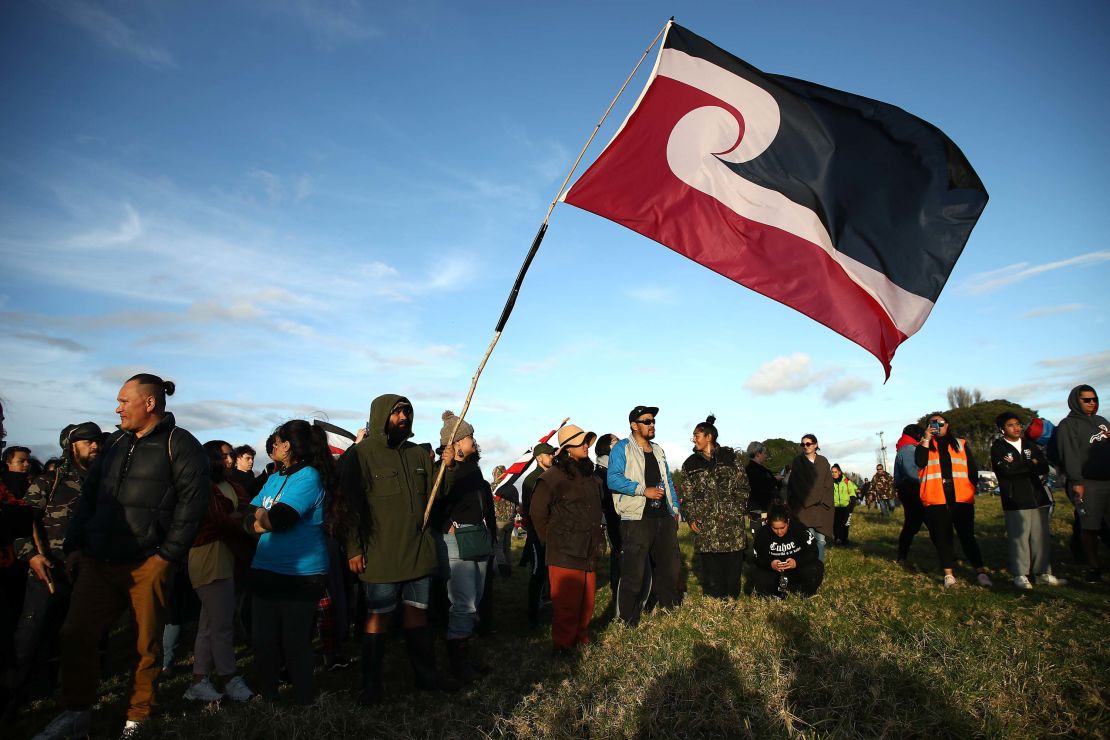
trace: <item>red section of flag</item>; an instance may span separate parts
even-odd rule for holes
[[[858,286],[821,247],[786,231],[747,219],[676,178],[667,162],[667,143],[672,130],[683,116],[701,106],[729,107],[739,118],[741,114],[705,92],[669,78],[657,77],[616,139],[567,193],[566,202],[621,224],[726,277],[793,308],[863,346],[881,361],[889,376],[890,361],[898,345],[906,338],[874,298]]]
[[[314,420],[313,424],[323,430],[326,436],[329,450],[333,456],[338,458],[347,449],[354,444],[355,435],[348,431],[342,428],[332,424],[318,420]]]
[[[534,445],[520,456],[517,461],[507,468],[503,478],[496,488],[509,487],[514,487],[517,481],[528,469],[534,461],[534,456],[532,451]],[[568,420],[564,420],[559,426],[539,438],[536,443],[537,444],[548,442],[566,422]]]

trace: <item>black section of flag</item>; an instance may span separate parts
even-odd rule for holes
[[[712,63],[768,91],[780,106],[781,126],[769,149],[746,164],[723,163],[743,178],[779,193],[817,213],[837,251],[879,272],[905,290],[935,302],[989,197],[981,181],[958,147],[941,130],[895,106],[801,80],[764,73],[683,27],[674,24],[666,36],[665,46]]]

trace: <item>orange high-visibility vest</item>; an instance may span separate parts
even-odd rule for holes
[[[926,506],[946,504],[939,453],[936,447],[930,445],[927,464],[919,473],[921,503]],[[969,477],[969,469],[967,457],[967,442],[963,439],[957,439],[957,449],[950,451],[952,474],[952,481],[956,503],[974,503],[975,486]]]

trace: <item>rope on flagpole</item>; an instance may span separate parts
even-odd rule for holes
[[[594,128],[550,204],[519,271],[497,324],[493,338],[474,375],[463,405],[449,439],[453,443],[457,432],[469,408],[479,379],[487,362],[498,343],[503,330],[513,309],[524,279],[544,237],[551,214],[582,160],[589,146],[644,61],[674,20],[672,16],[645,50]],[[442,483],[447,466],[441,462],[437,475],[428,499],[423,521],[422,530],[426,529],[434,502]]]

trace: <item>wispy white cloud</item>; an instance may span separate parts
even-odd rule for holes
[[[844,402],[859,396],[871,390],[872,383],[859,377],[849,376],[829,382],[823,390],[822,396],[825,401],[832,405]]]
[[[1078,311],[1084,308],[1083,304],[1072,303],[1039,308],[1030,310],[1023,314],[1023,318],[1034,318],[1051,316]]]
[[[297,204],[302,202],[312,195],[315,189],[315,180],[309,173],[303,173],[299,175],[282,176],[264,169],[257,168],[248,171],[246,175],[249,179],[257,182],[262,189],[268,201],[273,204],[292,203]]]
[[[1102,263],[1110,260],[1110,250],[1100,250],[1065,259],[1036,265],[1025,262],[1016,263],[996,270],[978,273],[969,277],[961,287],[966,294],[979,295],[993,292],[1007,286],[1056,270]]]
[[[263,0],[259,6],[270,12],[280,14],[293,19],[302,27],[309,31],[320,44],[326,47],[333,47],[363,41],[377,35],[380,31],[370,22],[371,10],[361,0]]]
[[[673,304],[676,300],[676,294],[674,290],[665,286],[653,285],[643,285],[633,288],[629,288],[624,291],[625,297],[631,300],[654,306]]]
[[[758,395],[770,395],[788,390],[796,390],[811,386],[821,381],[821,375],[815,368],[810,357],[804,353],[796,353],[792,355],[777,357],[761,365],[744,383],[744,387]]]
[[[81,28],[103,45],[132,57],[146,65],[155,68],[172,68],[177,66],[172,54],[162,45],[142,37],[142,33],[131,25],[94,2],[87,0],[41,0],[47,5],[65,17],[67,21]]]
[[[47,335],[33,332],[15,332],[11,336],[18,339],[72,352],[82,352],[87,351],[88,347],[72,339]]]
[[[68,241],[69,245],[76,248],[89,248],[93,249],[120,246],[130,243],[142,236],[143,232],[143,225],[139,214],[129,202],[123,202],[122,207],[124,213],[119,223],[106,229],[96,229],[83,233],[78,233]]]
[[[820,441],[821,452],[831,463],[835,463],[841,458],[845,458],[875,450],[878,446],[877,438],[869,437],[861,437],[852,439],[828,442]]]

